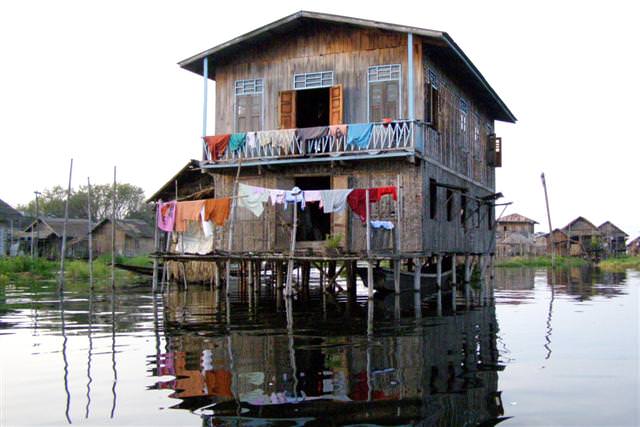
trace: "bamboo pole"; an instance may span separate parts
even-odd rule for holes
[[[452,311],[455,312],[456,310],[457,300],[456,302],[457,294],[457,276],[456,265],[457,263],[456,254],[452,254],[452,294],[451,299],[452,307]]]
[[[551,242],[551,252],[552,268],[556,267],[555,266],[555,245],[554,241],[553,230],[551,221],[549,204],[548,197],[546,182],[544,173],[541,173],[541,178],[544,191],[546,207],[548,221],[550,242]]]
[[[241,158],[239,158],[238,166],[234,183],[232,197],[233,195],[231,210],[231,218],[229,226],[228,245],[228,254],[230,254],[232,250],[233,240],[233,234],[236,220],[237,202],[238,190],[239,178],[241,170]],[[225,276],[225,280],[226,292],[227,298],[230,294],[230,279],[231,261],[228,257],[226,263]]]
[[[117,196],[116,177],[116,166],[114,166],[113,173],[113,183],[112,206],[111,219],[112,223],[111,236],[111,247],[112,251],[111,256],[112,287],[116,286],[115,285],[115,256],[116,246],[115,248],[116,240],[116,200]]]
[[[91,197],[91,186],[90,179],[91,178],[87,177],[87,201],[88,223],[88,251],[89,273],[90,287],[93,288],[93,253],[92,224],[92,220]]]
[[[367,272],[368,294],[369,304],[371,304],[371,300],[373,300],[374,281],[373,274],[373,267],[371,259],[370,217],[370,200],[369,191],[367,188],[365,191],[366,223],[366,235],[367,263]]]
[[[71,159],[70,164],[68,185],[66,198],[65,205],[65,210],[63,228],[63,232],[61,245],[60,262],[60,275],[59,290],[62,291],[64,282],[64,267],[66,251],[66,247],[67,227],[68,219],[69,201],[71,189],[71,185],[73,164],[73,159]]]
[[[285,292],[287,296],[292,296],[292,286],[293,274],[294,262],[293,258],[295,253],[296,242],[297,224],[297,204],[295,201],[293,204],[293,225],[291,234],[290,247],[290,251],[288,263],[287,274],[286,288]]]
[[[159,240],[158,217],[158,211],[160,208],[158,203],[156,201],[155,205],[154,226],[154,252],[158,253],[159,249]],[[152,292],[157,292],[158,280],[158,259],[156,255],[153,260]]]

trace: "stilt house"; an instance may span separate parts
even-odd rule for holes
[[[40,217],[28,226],[24,231],[30,236],[33,228],[33,234],[37,241],[37,250],[38,256],[45,257],[49,259],[56,259],[60,257],[60,252],[64,226],[64,218],[58,218]],[[80,246],[70,244],[73,240],[85,236],[88,232],[88,219],[68,219],[66,231],[67,247],[67,256],[72,257],[81,257],[85,255],[86,250]]]
[[[613,256],[624,255],[626,252],[626,240],[628,236],[624,231],[609,221],[606,221],[597,228],[601,234],[602,243],[605,254],[609,256]]]
[[[571,244],[570,253],[568,254],[574,256],[589,255],[594,255],[600,251],[601,241],[601,234],[597,227],[585,218],[580,216],[572,221],[562,229]]]
[[[339,16],[301,11],[181,61],[178,65],[205,78],[205,100],[208,80],[215,80],[215,132],[204,133],[215,135],[274,130],[278,144],[246,144],[235,150],[229,148],[223,153],[213,153],[204,142],[201,168],[213,177],[216,197],[232,196],[237,172],[241,183],[269,188],[313,190],[397,186],[400,191],[397,203],[391,200],[371,205],[371,219],[394,221],[398,239],[380,239],[378,250],[390,249],[398,242],[397,250],[407,253],[494,253],[495,247],[494,228],[495,168],[502,165],[502,143],[494,129],[495,120],[513,123],[517,120],[467,56],[447,33],[443,32]],[[260,218],[243,209],[236,211],[233,251],[280,251],[289,248],[292,210],[268,204]],[[298,218],[297,248],[319,248],[328,235],[340,235],[343,250],[354,252],[365,250],[365,225],[349,211],[327,214],[313,204]],[[346,124],[349,132],[354,124],[373,124],[370,138],[360,144],[351,144],[346,134],[321,132],[316,137],[310,129]],[[225,235],[217,241],[227,242]]]

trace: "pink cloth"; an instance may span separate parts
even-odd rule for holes
[[[176,215],[176,201],[169,201],[171,202],[159,203],[157,207],[157,225],[159,229],[168,232],[172,232],[174,229]]]

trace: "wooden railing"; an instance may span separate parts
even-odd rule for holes
[[[361,146],[349,143],[346,135],[335,136],[329,135],[319,138],[302,141],[296,132],[289,130],[274,131],[281,140],[278,144],[272,143],[265,145],[258,143],[250,145],[246,143],[243,148],[234,151],[228,148],[217,163],[235,163],[239,161],[313,157],[320,156],[337,156],[358,154],[369,155],[398,151],[416,152],[422,153],[424,149],[424,138],[426,134],[423,129],[424,124],[417,121],[398,121],[387,124],[379,123],[373,123],[372,135],[367,145]],[[205,162],[212,162],[209,150],[204,146]]]

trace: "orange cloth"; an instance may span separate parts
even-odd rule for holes
[[[219,160],[224,153],[229,143],[231,135],[229,134],[223,134],[225,135],[205,136],[204,139],[207,145],[211,154],[211,159],[215,161]]]
[[[232,389],[231,391],[232,379],[231,372],[224,370],[209,370],[205,372],[205,384],[206,384],[209,396],[226,397],[233,398]]]
[[[176,211],[175,232],[185,232],[187,228],[187,221],[195,221],[199,220],[200,214],[205,202],[204,200],[198,200],[194,201],[177,202]]]
[[[228,198],[209,199],[205,200],[204,211],[204,221],[208,220],[212,221],[219,226],[223,226],[227,219],[229,218],[231,206],[231,198],[227,197]]]

